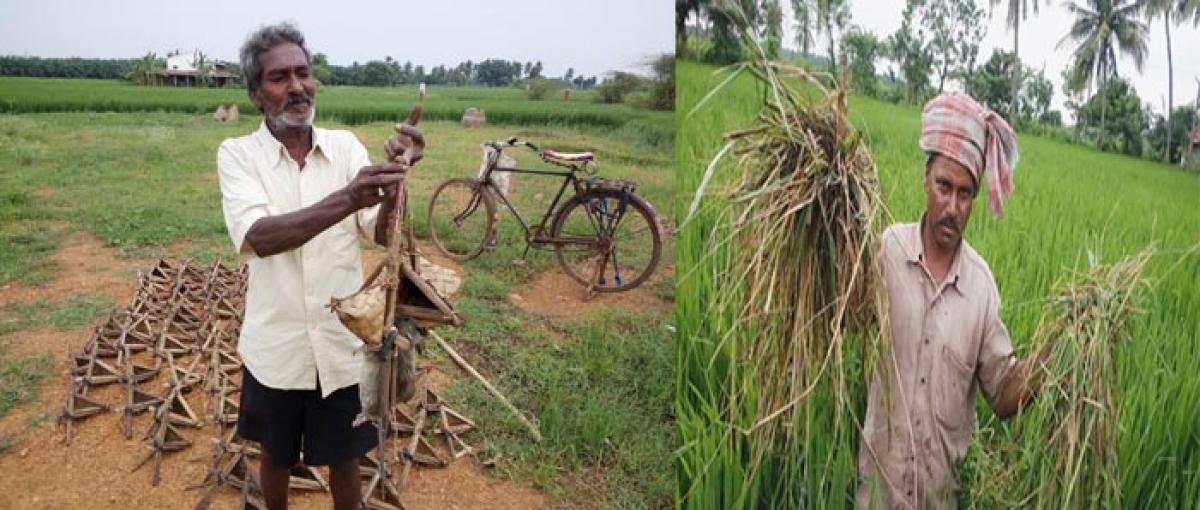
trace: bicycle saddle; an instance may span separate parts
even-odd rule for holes
[[[576,162],[581,161],[592,161],[595,159],[593,153],[589,152],[571,153],[562,153],[551,150],[545,150],[541,152],[541,156],[544,158],[554,159],[562,161]]]

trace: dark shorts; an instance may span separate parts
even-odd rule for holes
[[[271,463],[281,468],[295,465],[302,449],[304,463],[311,466],[332,465],[359,458],[377,445],[378,440],[376,427],[368,422],[352,428],[352,423],[361,410],[357,385],[339,389],[322,400],[319,384],[317,390],[282,390],[265,387],[247,370],[244,366],[237,431],[241,438],[258,442]]]

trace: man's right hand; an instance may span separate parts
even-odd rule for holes
[[[409,166],[403,163],[385,163],[378,165],[373,165],[362,167],[357,175],[345,188],[356,210],[373,206],[382,202],[386,199],[394,199],[398,192],[400,184],[404,182]]]

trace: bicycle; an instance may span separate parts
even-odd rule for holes
[[[598,169],[593,153],[565,153],[539,149],[535,144],[513,138],[502,141],[489,141],[485,169],[479,178],[455,178],[444,181],[434,191],[428,207],[428,226],[430,237],[439,251],[448,257],[460,261],[473,259],[496,244],[496,203],[497,199],[515,217],[525,234],[525,255],[532,248],[552,248],[565,272],[591,292],[614,292],[630,290],[643,283],[655,269],[661,254],[661,234],[656,214],[650,204],[636,193],[637,182],[596,177]],[[492,178],[496,172],[561,177],[563,182],[537,225],[530,225]],[[505,147],[523,146],[536,153],[543,162],[566,169],[556,170],[503,167],[498,164]]]

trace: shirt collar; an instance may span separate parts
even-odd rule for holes
[[[907,245],[905,250],[909,264],[921,267],[923,271],[928,271],[923,262],[924,246],[922,240],[923,226],[926,219],[924,213],[920,221],[912,226],[903,237],[903,241]],[[966,240],[961,240],[958,248],[953,258],[944,283],[962,292],[963,278],[962,261],[966,247]]]
[[[260,124],[259,128],[254,135],[263,147],[274,152],[276,158],[272,164],[278,164],[280,160],[290,157],[285,146],[271,133],[264,120]],[[313,154],[320,154],[330,162],[334,162],[333,151],[330,150],[330,141],[325,130],[313,127]]]

